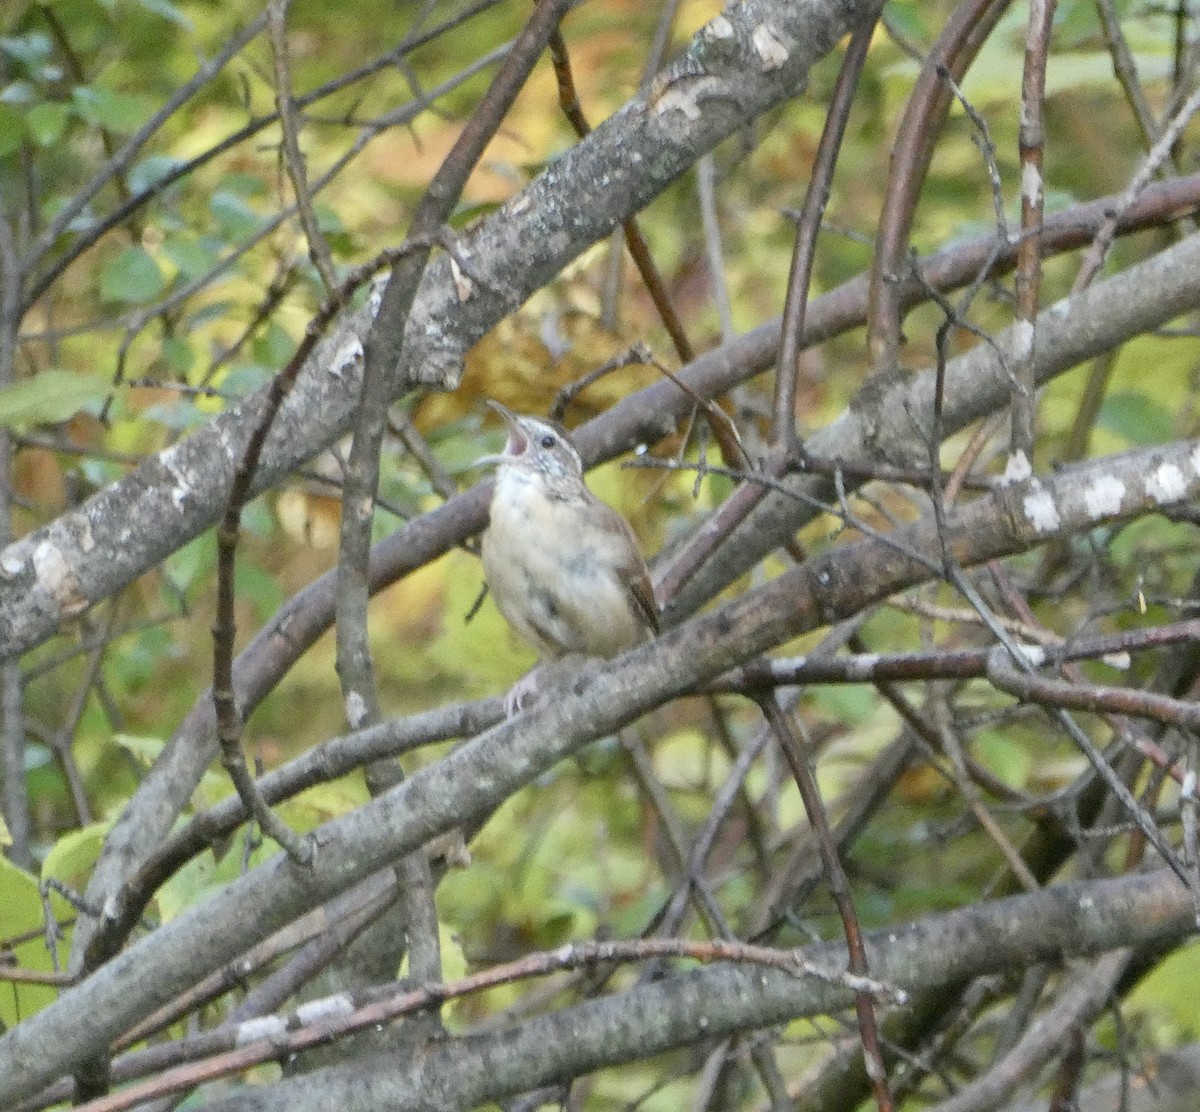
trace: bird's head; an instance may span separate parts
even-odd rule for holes
[[[478,464],[495,464],[501,467],[512,467],[538,474],[552,485],[582,482],[583,471],[582,462],[565,429],[553,422],[514,413],[498,402],[488,401],[488,405],[501,415],[506,424],[507,438],[504,451],[500,454],[481,457]]]

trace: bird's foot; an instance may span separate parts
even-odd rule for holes
[[[539,696],[539,688],[552,689],[573,676],[588,659],[584,654],[569,653],[560,658],[540,661],[533,668],[514,684],[505,697],[504,705],[506,716],[510,719],[534,704]]]
[[[538,667],[535,666],[511,687],[505,697],[504,704],[506,718],[512,718],[525,709],[525,704],[533,702],[536,698],[538,686]]]
[[[425,851],[429,861],[443,859],[449,868],[466,868],[471,865],[472,859],[461,828],[456,827],[426,844]]]

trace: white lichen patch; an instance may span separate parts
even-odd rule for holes
[[[1045,534],[1054,533],[1061,527],[1061,520],[1053,496],[1038,484],[1023,499],[1023,509],[1029,522],[1036,532]]]
[[[1019,449],[1008,457],[1005,470],[999,481],[1000,486],[1009,486],[1028,480],[1033,474],[1032,467],[1028,458],[1023,450]]]
[[[699,104],[703,90],[698,82],[682,81],[668,87],[654,99],[654,110],[659,116],[674,111],[681,112],[687,120],[698,120],[701,115]]]
[[[53,598],[62,617],[71,617],[80,613],[87,608],[88,603],[79,580],[61,549],[47,539],[35,546],[32,557],[33,568],[40,587]]]
[[[1034,324],[1027,320],[1018,320],[1013,327],[1013,357],[1019,361],[1027,360],[1033,354],[1034,342]]]
[[[774,28],[770,24],[764,23],[756,27],[751,36],[753,45],[761,61],[761,68],[765,73],[779,68],[786,63],[789,57],[789,51]]]
[[[1199,477],[1200,475],[1200,443],[1197,443],[1191,454],[1191,459],[1192,467]]]
[[[0,573],[9,578],[14,578],[20,575],[24,568],[24,562],[22,558],[14,552],[10,551],[6,551],[0,558]]]
[[[383,294],[390,276],[390,272],[376,277],[372,282],[367,303],[367,310],[372,320],[376,317],[382,304]]]
[[[336,377],[341,378],[347,371],[364,358],[364,350],[362,342],[358,337],[351,337],[340,346],[330,363],[329,372]]]
[[[232,430],[228,424],[218,422],[216,425],[217,433],[223,453],[229,462],[236,465],[239,448],[232,435]]]
[[[1042,646],[1030,644],[1018,644],[1016,647],[1022,656],[1030,666],[1035,668],[1043,666],[1046,661],[1046,651]]]
[[[275,1040],[284,1038],[287,1034],[287,1026],[284,1020],[277,1016],[265,1016],[248,1020],[238,1025],[235,1040],[236,1046],[243,1046],[266,1039]]]
[[[175,481],[170,491],[170,498],[178,511],[183,511],[186,498],[190,495],[192,487],[190,478],[178,459],[179,445],[175,445],[160,452],[158,456],[159,461]]]
[[[847,668],[847,678],[851,680],[868,680],[872,677],[880,659],[879,654],[869,654],[858,654],[850,659]]]
[[[730,21],[723,15],[718,15],[706,25],[702,32],[705,38],[712,40],[728,40],[734,36],[734,28]]]
[[[1038,167],[1032,162],[1026,162],[1022,169],[1022,196],[1030,206],[1040,206],[1042,199],[1042,176]]]
[[[346,694],[345,703],[347,719],[353,729],[359,729],[365,721],[367,709],[365,700],[359,692],[352,690]]]
[[[1097,519],[1114,515],[1119,513],[1126,491],[1125,484],[1111,474],[1099,477],[1084,490],[1084,504],[1090,518]]]
[[[1146,495],[1157,504],[1172,504],[1180,500],[1185,494],[1187,485],[1182,471],[1174,463],[1163,463],[1150,474],[1146,481]]]
[[[323,1020],[345,1017],[354,1011],[353,999],[347,993],[339,993],[332,996],[299,1005],[296,1009],[296,1016],[301,1024],[307,1026]]]
[[[463,271],[459,263],[454,257],[450,256],[450,268],[458,299],[461,302],[465,302],[474,294],[474,286],[471,280]]]

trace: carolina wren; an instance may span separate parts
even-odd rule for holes
[[[490,524],[482,538],[482,559],[487,583],[498,608],[515,631],[537,651],[541,660],[557,659],[573,653],[609,658],[658,633],[658,610],[648,573],[628,521],[587,489],[581,459],[565,431],[554,423],[516,414],[496,402],[488,402],[505,420],[508,439],[503,453],[479,461],[498,465],[490,512]],[[533,678],[532,673],[511,691],[505,705],[510,715],[519,709]]]

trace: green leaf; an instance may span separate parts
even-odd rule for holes
[[[364,781],[360,779],[344,778],[340,780],[314,786],[288,802],[287,807],[287,819],[297,830],[306,830],[340,816],[369,801],[369,796]]]
[[[47,102],[33,106],[26,114],[26,125],[32,137],[40,146],[47,147],[52,145],[60,139],[65,131],[70,114],[69,106],[63,103],[53,103]]]
[[[244,827],[231,840],[228,850],[216,861],[208,854],[194,858],[157,890],[154,902],[163,923],[170,922],[187,909],[207,899],[237,878],[241,872],[246,832]],[[249,865],[253,867],[280,851],[271,839],[265,839],[263,843],[249,855]]]
[[[1094,3],[1080,3],[1073,0],[1058,5],[1054,17],[1054,41],[1062,47],[1069,46],[1073,48],[1085,47],[1100,36],[1100,23]]]
[[[166,155],[152,155],[136,164],[131,170],[129,176],[129,186],[135,192],[141,192],[152,187],[167,177],[184,164],[184,160]]]
[[[318,202],[313,205],[318,221],[318,227],[324,234],[331,235],[344,231],[344,225],[338,212],[328,204]]]
[[[121,134],[133,133],[152,114],[153,110],[147,98],[90,87],[78,87],[72,91],[72,98],[81,117],[91,124]]]
[[[897,31],[908,38],[913,42],[918,44],[927,42],[930,36],[926,23],[921,18],[920,4],[909,2],[892,3],[889,9],[889,16]]]
[[[220,388],[224,393],[237,397],[247,396],[270,382],[272,375],[266,367],[255,363],[238,363],[220,380]]]
[[[181,274],[189,280],[199,278],[213,268],[219,259],[219,252],[206,240],[197,240],[181,236],[172,236],[164,241],[162,248],[163,255],[178,268]]]
[[[271,320],[255,339],[253,345],[254,360],[259,364],[272,367],[285,365],[296,348],[295,339],[275,320]]]
[[[189,327],[193,330],[212,322],[226,319],[232,310],[237,308],[237,303],[230,299],[220,299],[202,306],[193,313],[188,321]]]
[[[30,32],[24,35],[0,37],[0,51],[11,58],[20,62],[32,73],[40,72],[41,68],[52,57],[52,46],[49,36],[42,32]]]
[[[211,570],[215,562],[215,552],[212,544],[208,537],[202,536],[194,539],[166,558],[163,569],[167,577],[179,592],[186,592],[205,574]]]
[[[39,743],[33,743],[26,746],[24,754],[23,767],[26,772],[31,772],[48,765],[53,762],[54,758],[53,754],[49,748]]]
[[[1159,1028],[1155,1035],[1166,1034],[1175,1039],[1190,1040],[1195,1038],[1198,1025],[1194,994],[1196,979],[1200,972],[1200,945],[1193,942],[1169,956],[1140,982],[1130,995],[1129,1003],[1140,1024],[1145,1020],[1157,1021],[1150,1029]],[[1160,1029],[1165,1025],[1174,1029],[1165,1032]],[[1113,1045],[1119,1045],[1114,1038]]]
[[[94,212],[90,206],[85,206],[83,210],[72,217],[67,226],[67,231],[75,233],[87,233],[95,224],[95,217]],[[45,198],[42,206],[43,214],[48,221],[57,217],[67,205],[71,199],[68,194],[51,194]]]
[[[812,694],[814,703],[826,714],[838,721],[852,726],[861,725],[870,717],[875,708],[871,689],[862,685],[838,685],[818,688]]]
[[[18,150],[25,136],[22,111],[13,105],[0,102],[0,157],[4,157]]]
[[[110,379],[98,374],[79,374],[65,370],[51,369],[0,390],[0,427],[20,429],[39,423],[54,423],[68,419],[88,404],[101,402],[112,388]]]
[[[196,428],[203,424],[208,418],[192,400],[184,398],[180,398],[173,401],[149,407],[142,414],[143,419],[155,422],[167,428],[179,431],[185,431]]]
[[[136,759],[139,764],[149,768],[165,748],[165,743],[161,738],[120,733],[113,736],[113,741]]]
[[[188,31],[193,31],[193,24],[184,13],[180,11],[176,5],[166,0],[138,0],[140,6],[147,11],[160,16]]]
[[[130,246],[121,251],[117,256],[107,262],[102,269],[100,279],[100,291],[105,300],[129,303],[144,303],[160,295],[165,287],[163,276],[156,262],[142,247]]]
[[[1004,782],[1018,789],[1025,788],[1034,770],[1033,760],[1027,747],[1011,737],[999,731],[983,730],[976,736],[973,747],[978,758]]]
[[[254,233],[261,226],[262,218],[242,198],[225,188],[214,193],[210,201],[210,210],[217,220],[224,235],[231,240],[241,239]]]
[[[39,96],[35,87],[29,81],[14,81],[0,88],[0,103],[10,104],[25,109],[39,100]]]
[[[0,856],[0,937],[8,939],[30,935],[30,940],[16,946],[10,956],[19,967],[48,972],[54,967],[44,940],[44,912],[36,878]],[[10,1027],[51,1003],[57,996],[57,991],[49,986],[10,984],[0,994],[0,1021]],[[55,916],[71,915],[62,898],[52,892],[51,903]]]
[[[110,822],[98,822],[66,834],[57,841],[47,855],[42,867],[42,881],[53,878],[76,890],[82,890],[95,864],[110,826]]]
[[[222,191],[243,198],[268,196],[269,191],[266,184],[261,177],[255,174],[243,172],[229,172],[222,177]]]
[[[1099,423],[1102,427],[1126,438],[1131,444],[1144,445],[1162,443],[1172,440],[1176,435],[1173,416],[1166,408],[1146,395],[1132,392],[1115,392],[1106,398],[1100,412]]]
[[[162,885],[155,893],[154,904],[163,923],[170,922],[189,907],[200,902],[210,894],[215,886],[217,864],[211,855],[205,854],[189,861]],[[243,837],[240,832],[236,837],[239,843]]]
[[[182,377],[187,375],[195,363],[195,354],[190,344],[177,337],[168,337],[163,340],[161,350],[161,357],[174,373]]]
[[[283,604],[284,594],[277,580],[268,572],[243,560],[238,562],[235,571],[235,588],[240,601],[252,603],[263,621]],[[250,516],[249,511],[243,519],[243,528],[250,532],[248,519]]]

